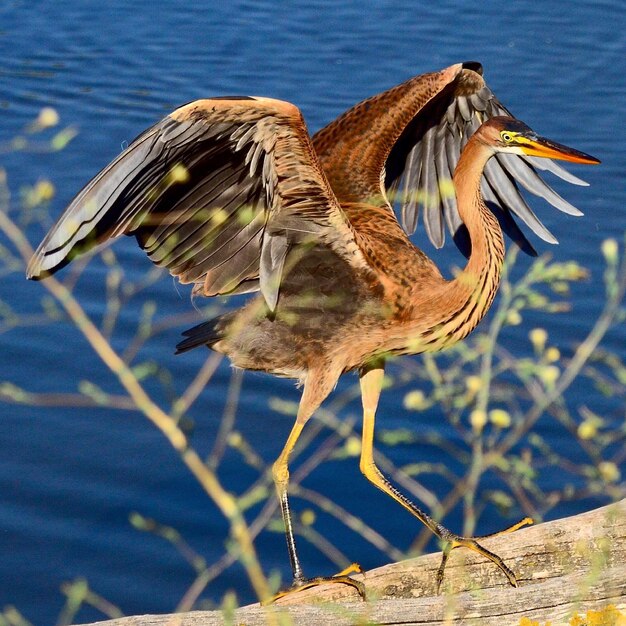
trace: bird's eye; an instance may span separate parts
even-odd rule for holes
[[[503,141],[507,143],[511,142],[513,138],[511,134],[505,131],[504,130],[501,134],[501,137]]]

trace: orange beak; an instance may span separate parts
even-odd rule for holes
[[[517,138],[521,149],[527,155],[561,160],[586,164],[600,164],[599,159],[587,154],[560,144],[542,137],[536,137],[532,138],[522,136]]]

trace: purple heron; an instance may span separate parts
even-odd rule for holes
[[[598,164],[598,159],[542,138],[508,113],[485,84],[479,63],[466,63],[421,75],[354,106],[311,138],[298,108],[288,102],[256,97],[231,97],[200,100],[182,106],[137,137],[119,156],[82,189],[44,239],[28,267],[28,278],[39,279],[58,270],[79,254],[120,235],[133,235],[154,263],[165,267],[201,297],[261,291],[241,307],[186,331],[178,353],[203,345],[228,356],[235,367],[262,371],[298,380],[303,387],[295,424],[272,470],[285,527],[295,590],[328,581],[353,585],[363,595],[363,586],[344,572],[334,577],[305,578],[297,554],[288,496],[288,460],[302,429],[345,372],[359,371],[363,406],[363,432],[360,468],[368,479],[426,525],[446,545],[439,580],[450,548],[464,545],[494,562],[515,586],[517,578],[498,556],[485,549],[475,538],[454,534],[424,512],[395,488],[375,465],[373,443],[375,418],[386,357],[440,350],[468,336],[490,307],[499,284],[504,252],[503,228],[526,249],[530,246],[510,214],[515,214],[545,240],[555,242],[522,197],[518,184],[569,214],[581,214],[543,182],[536,169],[548,170],[573,183],[585,184],[549,159]],[[452,280],[446,280],[434,264],[406,235],[415,229],[418,207],[422,207],[425,228],[435,246],[443,245],[444,221],[460,244],[465,234],[471,247],[466,267]],[[395,218],[393,203],[400,206],[404,230]]]

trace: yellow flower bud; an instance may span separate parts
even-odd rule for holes
[[[361,449],[361,442],[359,438],[354,436],[349,436],[346,441],[344,447],[346,454],[353,457],[359,456]]]
[[[55,192],[55,188],[53,184],[48,180],[43,179],[37,182],[34,190],[38,200],[41,202],[50,201],[54,196]]]
[[[506,319],[507,323],[514,326],[520,324],[522,320],[520,313],[514,309],[507,312]]]
[[[480,409],[475,409],[470,413],[469,420],[471,425],[473,429],[476,433],[480,433],[486,424],[487,422],[487,414],[484,410]]]
[[[190,176],[189,171],[186,166],[181,163],[177,163],[179,164],[174,165],[169,172],[169,177],[171,182],[176,183],[183,183],[188,182]]]
[[[405,395],[403,403],[405,408],[411,410],[416,410],[416,411],[424,409],[426,406],[426,400],[425,396],[423,392],[419,390],[415,390],[410,392]]]
[[[312,526],[316,520],[316,516],[314,511],[310,509],[307,509],[302,512],[301,517],[301,523],[305,526]]]
[[[466,383],[466,387],[468,391],[471,395],[475,395],[482,387],[482,379],[478,376],[472,375],[467,377],[465,383]]]
[[[553,365],[550,365],[542,368],[539,375],[543,382],[548,386],[554,385],[554,384],[558,379],[560,375],[560,371],[558,367]]]
[[[598,469],[602,478],[607,482],[616,482],[620,479],[621,475],[619,468],[617,467],[615,463],[608,461],[599,462]]]
[[[211,216],[211,220],[214,224],[214,225],[218,226],[227,221],[229,216],[227,212],[223,209],[219,208],[212,211]]]
[[[543,352],[548,336],[548,334],[545,329],[541,328],[533,328],[529,333],[529,338],[535,349],[539,352]]]
[[[618,254],[618,245],[616,239],[610,238],[603,241],[601,245],[601,250],[607,262],[611,264],[615,264],[617,260]]]
[[[584,421],[578,426],[577,431],[578,436],[580,439],[587,440],[592,439],[596,435],[597,431],[596,425],[591,421]]]
[[[511,419],[510,415],[506,410],[502,409],[494,409],[489,412],[489,418],[492,423],[496,426],[500,428],[508,428],[511,423]]]
[[[45,107],[41,109],[41,110],[35,123],[36,127],[41,129],[56,126],[59,122],[59,116],[57,112],[54,108],[50,107]]]
[[[243,439],[241,433],[237,432],[238,431],[234,431],[229,434],[228,438],[228,442],[231,447],[238,448],[242,443]]]
[[[560,356],[560,351],[555,347],[550,347],[546,350],[545,355],[545,357],[546,361],[551,363],[559,361],[561,354]]]

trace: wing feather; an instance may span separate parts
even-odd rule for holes
[[[504,169],[505,169],[528,191],[533,194],[543,198],[564,213],[575,216],[583,216],[582,212],[564,199],[551,188],[545,182],[537,173],[533,166],[525,159],[512,154],[500,153],[496,157]]]
[[[486,119],[499,115],[511,115],[484,82],[480,73],[472,69],[464,68],[452,89],[443,90],[439,97],[418,112],[412,123],[407,126],[403,142],[411,147],[405,157],[392,150],[390,158],[404,158],[404,164],[387,165],[387,169],[404,179],[404,195],[420,199],[417,203],[400,205],[404,230],[409,233],[414,232],[419,205],[424,210],[424,227],[434,246],[441,247],[444,242],[444,233],[441,224],[441,214],[449,230],[454,236],[461,223],[454,196],[439,193],[440,178],[454,172],[462,148],[470,137]],[[486,199],[498,204],[504,212],[515,215],[542,239],[556,244],[556,239],[536,216],[522,195],[520,187],[532,194],[541,197],[558,209],[570,215],[583,215],[579,210],[561,197],[542,179],[537,170],[548,171],[572,184],[586,184],[552,161],[501,153],[496,166],[490,161],[484,175],[490,177],[491,192]],[[428,146],[421,153],[421,171],[431,172],[431,167],[424,159],[435,159],[437,177],[419,175],[417,179],[411,175],[410,169],[415,166],[411,155],[418,145]],[[430,148],[434,133],[443,133],[445,152],[434,151]],[[514,239],[519,239],[521,232],[510,229],[511,220],[504,220],[507,231]],[[393,186],[396,182],[388,177],[385,184]],[[443,167],[444,154],[448,167]]]
[[[358,104],[314,135],[313,141],[325,171],[340,201],[351,201],[380,195],[380,175],[384,175],[384,192],[398,208],[404,230],[410,235],[416,230],[419,210],[423,213],[424,227],[434,246],[441,247],[444,242],[443,222],[454,236],[461,225],[454,194],[441,192],[447,188],[445,181],[453,173],[464,145],[483,122],[495,116],[511,115],[485,83],[480,63],[470,62],[448,68],[437,73],[422,75]],[[493,189],[487,199],[493,203],[502,203],[499,217],[505,231],[526,250],[533,250],[521,231],[514,225],[513,216],[519,218],[541,238],[553,241],[553,237],[532,211],[522,194],[526,192],[541,197],[558,209],[572,215],[581,215],[580,211],[562,198],[538,174],[547,171],[572,184],[585,185],[583,181],[550,160],[509,154],[490,170]]]
[[[501,207],[505,206],[525,223],[541,238],[546,242],[554,244],[558,243],[555,237],[550,232],[540,221],[521,195],[514,181],[507,171],[503,168],[498,160],[492,158],[487,164],[484,171],[484,177],[493,191],[498,205]]]
[[[419,199],[420,190],[423,190],[422,200],[424,212],[424,224],[428,235],[435,246],[440,247],[443,243],[443,226],[441,217],[440,204],[437,181],[437,174],[435,162],[434,138],[432,131],[425,135],[423,142],[421,177],[417,195]]]
[[[182,283],[194,283],[194,294],[212,295],[260,289],[271,309],[275,307],[288,256],[292,250],[313,241],[327,246],[353,266],[370,269],[360,251],[351,226],[331,190],[315,154],[299,110],[289,103],[263,98],[204,99],[183,106],[140,135],[114,161],[93,178],[76,197],[37,249],[28,269],[29,278],[40,278],[66,265],[73,257],[121,234],[134,236],[153,262],[169,269]]]
[[[421,177],[422,161],[422,143],[420,142],[413,147],[409,153],[407,160],[407,175],[403,177],[402,194],[400,198],[402,219],[405,230],[408,234],[413,234],[417,228],[418,210],[418,199],[415,191],[420,185],[413,183]]]

